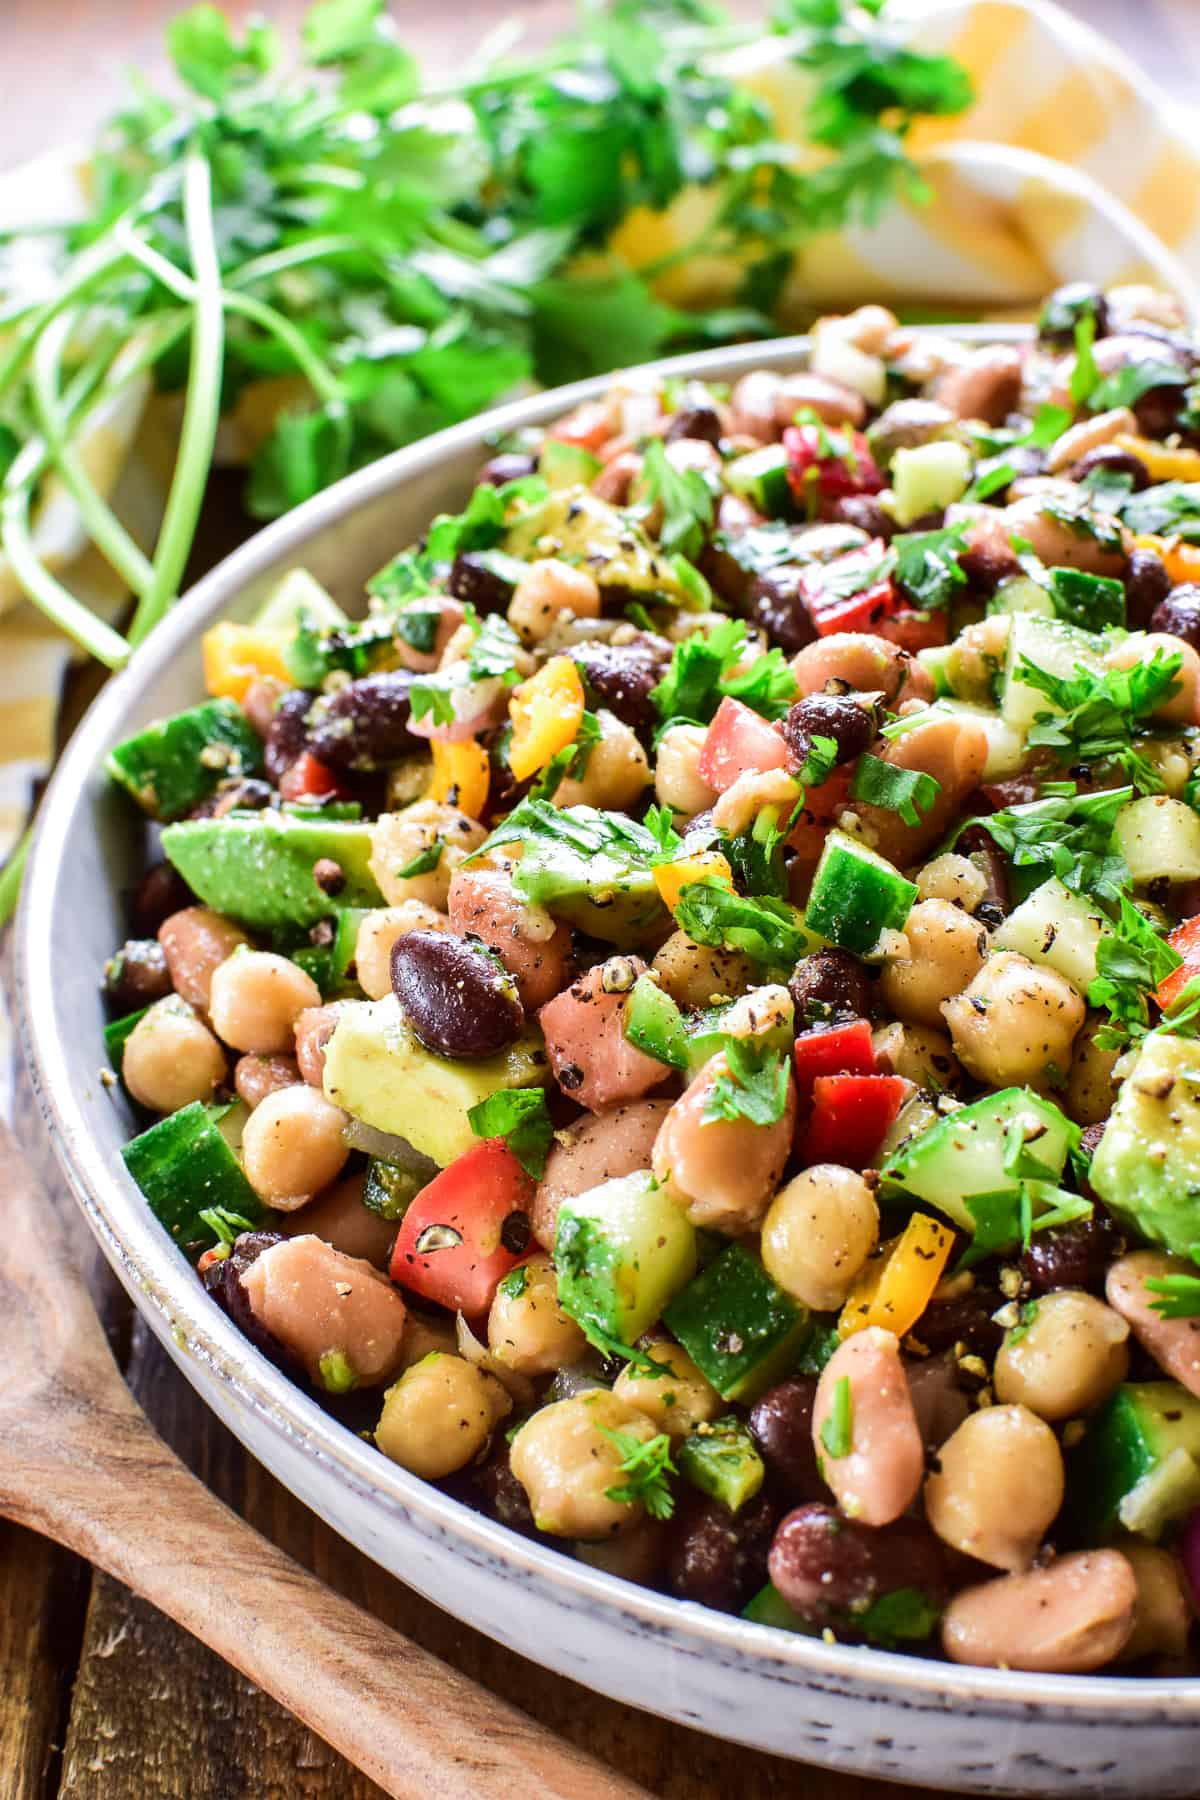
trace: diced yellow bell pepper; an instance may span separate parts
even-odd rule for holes
[[[515,689],[509,702],[509,712],[513,727],[509,751],[509,764],[516,779],[523,780],[544,768],[558,752],[574,742],[579,730],[585,708],[585,695],[577,666],[570,657],[556,656],[549,659],[535,675]]]
[[[1135,456],[1144,464],[1153,482],[1177,481],[1182,482],[1200,482],[1200,451],[1191,448],[1171,447],[1136,434],[1118,434],[1114,446]]]
[[[714,878],[732,890],[733,878],[731,866],[723,854],[711,850],[696,853],[671,863],[657,866],[653,871],[655,883],[666,906],[673,911],[679,900],[681,890],[687,885]]]
[[[1178,584],[1200,582],[1200,546],[1173,539],[1150,534],[1142,534],[1135,538],[1136,547],[1151,550],[1161,558],[1173,583]]]
[[[210,628],[203,636],[203,659],[206,690],[211,697],[226,697],[240,703],[253,683],[264,677],[273,677],[289,684],[291,680],[285,659],[286,635],[224,620]]]
[[[428,799],[453,805],[470,818],[477,820],[481,818],[487,803],[490,781],[490,765],[486,749],[473,738],[460,742],[432,741],[432,774],[426,795]]]
[[[913,1214],[901,1235],[881,1248],[867,1263],[852,1288],[838,1319],[838,1336],[844,1339],[867,1327],[877,1326],[901,1336],[911,1330],[924,1311],[941,1278],[951,1250],[954,1234],[948,1225],[920,1212]]]

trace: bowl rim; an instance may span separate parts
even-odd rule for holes
[[[198,582],[92,703],[59,761],[40,808],[16,927],[15,996],[20,1034],[36,1097],[66,1180],[106,1255],[159,1335],[192,1354],[227,1391],[232,1413],[248,1410],[267,1434],[301,1450],[370,1507],[404,1519],[428,1539],[464,1542],[481,1558],[494,1558],[557,1604],[622,1617],[701,1656],[717,1653],[743,1667],[788,1668],[797,1684],[815,1688],[849,1683],[880,1698],[945,1708],[948,1702],[1005,1718],[1022,1706],[1079,1720],[1089,1714],[1157,1715],[1155,1724],[1191,1728],[1200,1712],[1200,1681],[1190,1677],[1052,1676],[978,1668],[789,1633],[637,1586],[521,1536],[382,1457],[332,1417],[253,1349],[206,1294],[183,1256],[165,1254],[166,1243],[124,1167],[109,1167],[92,1143],[81,1096],[74,1092],[53,1002],[52,895],[68,860],[73,821],[88,808],[88,788],[140,687],[162,675],[178,652],[254,578],[360,508],[498,434],[539,425],[604,392],[612,376],[601,375],[500,406],[390,454],[341,481],[255,534]],[[674,377],[729,378],[757,369],[802,368],[810,340],[798,336],[668,358],[644,366]],[[1017,325],[957,325],[916,329],[978,343],[1024,341],[1030,329]]]

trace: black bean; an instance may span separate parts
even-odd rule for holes
[[[285,1373],[296,1374],[297,1367],[294,1359],[274,1334],[257,1319],[241,1279],[262,1252],[285,1240],[281,1234],[269,1231],[259,1231],[240,1235],[231,1248],[228,1256],[207,1269],[203,1278],[207,1291],[252,1344]]]
[[[172,982],[164,951],[155,938],[128,940],[106,964],[104,974],[105,993],[119,1013],[127,1013],[149,1005],[172,993]]]
[[[524,1024],[524,1011],[511,977],[496,958],[474,944],[444,932],[423,930],[407,933],[396,941],[391,954],[391,985],[415,1034],[426,1047],[449,1058],[482,1058],[498,1053],[518,1038]]]
[[[991,1316],[1004,1305],[1001,1295],[995,1290],[975,1287],[959,1298],[934,1303],[926,1308],[913,1330],[913,1336],[933,1353],[951,1349],[961,1343],[971,1353],[987,1358],[993,1356],[1003,1340],[1003,1329]]]
[[[1117,475],[1130,476],[1133,491],[1141,491],[1150,485],[1150,476],[1146,466],[1137,455],[1113,445],[1101,445],[1085,453],[1068,471],[1070,480],[1082,482],[1095,470],[1102,470]]]
[[[777,1503],[763,1492],[733,1514],[720,1502],[697,1495],[682,1495],[672,1526],[667,1565],[667,1584],[673,1595],[728,1612],[739,1611],[766,1580],[767,1558],[779,1512]]]
[[[896,522],[883,508],[873,495],[847,495],[834,502],[830,513],[831,521],[853,526],[866,532],[870,538],[878,538],[888,542],[897,529]]]
[[[1021,1257],[1020,1266],[1034,1293],[1040,1294],[1066,1288],[1102,1293],[1108,1266],[1124,1252],[1124,1240],[1113,1219],[1098,1202],[1091,1217],[1032,1234],[1029,1247]]]
[[[993,595],[1001,582],[1018,571],[1018,566],[1014,555],[1009,551],[998,551],[988,547],[978,546],[966,549],[958,559],[960,567],[966,576],[970,591],[970,597],[981,598]]]
[[[771,642],[780,646],[786,655],[793,655],[816,639],[817,632],[803,594],[802,579],[805,571],[801,565],[789,564],[779,566],[756,577],[746,601],[749,618],[767,633]]]
[[[414,677],[407,669],[372,674],[354,681],[316,703],[309,724],[309,748],[323,762],[335,769],[374,770],[398,760],[415,745],[408,729],[410,717],[409,691]]]
[[[783,722],[782,729],[797,768],[801,767],[812,749],[814,737],[821,736],[832,739],[837,744],[837,764],[854,760],[866,750],[876,735],[876,723],[872,712],[851,695],[818,694],[807,695],[792,706]]]
[[[495,1440],[486,1460],[469,1471],[469,1478],[476,1502],[486,1514],[512,1529],[526,1535],[536,1535],[532,1511],[524,1488],[511,1470],[509,1446],[501,1433]]]
[[[790,1512],[778,1527],[769,1557],[769,1577],[783,1598],[809,1624],[837,1629],[839,1636],[863,1636],[857,1622],[865,1612],[887,1594],[915,1588],[937,1609],[943,1604],[948,1588],[944,1553],[929,1527],[913,1519],[901,1519],[883,1528],[869,1527],[843,1517],[829,1505],[809,1504]]]
[[[1038,322],[1038,336],[1043,342],[1069,348],[1074,344],[1075,325],[1089,314],[1095,321],[1095,335],[1100,338],[1107,334],[1109,327],[1109,312],[1107,300],[1103,292],[1093,284],[1080,281],[1059,286],[1044,303]]]
[[[446,583],[447,591],[451,596],[485,614],[506,611],[515,590],[515,581],[509,578],[502,568],[497,568],[489,552],[466,551],[458,554],[451,567]]]
[[[1150,389],[1133,403],[1133,409],[1141,434],[1151,439],[1163,439],[1178,429],[1179,416],[1186,406],[1187,387],[1182,385],[1165,384]]]
[[[868,1017],[871,1009],[871,986],[863,967],[849,952],[834,947],[817,951],[798,962],[788,984],[796,1012],[798,1025],[824,1022],[840,1016]]]
[[[1168,633],[1200,650],[1200,584],[1185,583],[1174,587],[1155,609],[1150,619],[1150,629],[1155,632]]]
[[[1125,575],[1126,621],[1129,629],[1142,630],[1149,629],[1151,618],[1155,610],[1171,591],[1171,578],[1160,556],[1150,549],[1138,548],[1129,557]]]
[[[166,861],[158,861],[147,870],[130,896],[130,911],[135,932],[141,937],[152,937],[165,920],[176,912],[196,903],[196,897],[181,875]]]
[[[537,473],[537,460],[532,454],[514,451],[499,453],[482,466],[476,475],[476,485],[502,486],[513,480],[525,478]]]
[[[692,439],[718,445],[723,433],[721,416],[711,396],[701,383],[689,383],[681,394],[678,407],[666,432],[666,440]]]
[[[271,719],[264,745],[264,763],[267,775],[276,786],[287,771],[307,747],[307,717],[317,697],[313,691],[293,688],[282,695]]]
[[[213,793],[191,810],[189,818],[223,818],[233,810],[246,811],[263,810],[271,805],[275,798],[275,792],[269,783],[256,778],[236,777],[222,782]]]
[[[662,678],[672,656],[672,645],[668,640],[652,633],[643,633],[626,643],[613,644],[597,639],[578,644],[570,652],[596,704],[605,708],[637,732],[654,729],[659,720],[649,694]]]
[[[748,1421],[750,1433],[769,1472],[791,1501],[816,1498],[826,1491],[819,1473],[812,1431],[812,1423],[817,1384],[814,1377],[795,1376],[778,1383],[761,1396],[751,1410]]]

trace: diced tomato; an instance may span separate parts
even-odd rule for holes
[[[608,411],[603,402],[590,402],[581,406],[549,428],[548,435],[554,440],[596,452],[611,435]]]
[[[812,1090],[813,1107],[800,1147],[806,1165],[832,1161],[858,1170],[868,1166],[912,1086],[902,1077],[873,1074],[836,1074],[816,1077]]]
[[[280,781],[280,793],[282,799],[294,802],[306,798],[322,798],[338,793],[339,786],[336,776],[326,765],[310,752],[304,751],[285,772]]]
[[[698,763],[698,771],[702,779],[719,792],[725,791],[745,772],[762,772],[786,767],[789,759],[787,746],[782,735],[773,725],[740,701],[727,696],[722,701],[709,727]]]
[[[838,499],[856,494],[880,493],[885,484],[862,432],[828,429],[814,423],[788,427],[782,437],[788,460],[788,478],[793,490],[802,501],[814,493],[825,499]]]
[[[503,1140],[497,1137],[474,1146],[433,1179],[415,1198],[402,1219],[390,1266],[391,1279],[419,1296],[472,1318],[487,1311],[499,1281],[527,1255],[529,1246],[529,1212],[536,1185]]]
[[[1163,1010],[1170,1006],[1190,980],[1200,974],[1200,915],[1183,922],[1169,934],[1166,941],[1183,959],[1180,965],[1159,984],[1154,997]]]
[[[825,563],[813,563],[800,573],[799,593],[819,636],[851,631],[878,631],[882,622],[897,610],[898,598],[890,573],[886,573],[887,547],[881,539],[875,539]]]
[[[926,648],[942,647],[948,640],[947,616],[944,611],[921,611],[902,607],[890,617],[881,621],[877,628],[878,634],[912,655]]]
[[[817,1080],[840,1074],[874,1075],[878,1069],[872,1041],[870,1024],[864,1019],[855,1019],[828,1029],[804,1032],[796,1038],[794,1049],[797,1086],[801,1096],[810,1096]]]

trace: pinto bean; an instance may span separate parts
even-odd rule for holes
[[[931,1526],[942,1540],[965,1554],[1004,1570],[1016,1571],[1027,1568],[1062,1503],[1065,1482],[1062,1455],[1052,1428],[1022,1405],[998,1405],[971,1414],[939,1449],[937,1467],[924,1483],[925,1512]]]
[[[842,382],[831,377],[803,371],[783,376],[774,398],[774,420],[781,430],[794,422],[797,411],[808,410],[813,411],[824,424],[834,427],[844,425],[860,428],[866,420],[867,407],[863,396]]]
[[[295,1050],[301,1078],[310,1086],[321,1089],[323,1085],[326,1045],[347,1002],[334,1002],[306,1010],[297,1017],[294,1030]]]
[[[961,1591],[951,1600],[942,1622],[942,1645],[950,1660],[964,1664],[1052,1674],[1087,1673],[1105,1666],[1117,1657],[1133,1633],[1138,1589],[1130,1563],[1116,1550],[1080,1551],[1060,1558],[1043,1568],[1012,1574]]]
[[[1200,705],[1200,651],[1174,634],[1153,633],[1132,635],[1109,651],[1104,659],[1111,668],[1127,669],[1147,662],[1157,655],[1161,658],[1177,656],[1182,660],[1174,682],[1174,691],[1149,715],[1156,721],[1164,724],[1189,725],[1196,724]]]
[[[234,1087],[239,1097],[252,1111],[270,1093],[284,1087],[299,1083],[302,1079],[296,1058],[292,1055],[248,1053],[239,1058],[234,1068]]]
[[[1136,419],[1130,409],[1122,407],[1084,418],[1064,432],[1050,449],[1047,458],[1047,470],[1052,475],[1068,470],[1075,464],[1095,451],[1111,444],[1117,436],[1135,434],[1137,429]]]
[[[554,920],[544,908],[521,901],[514,892],[510,872],[473,867],[457,870],[451,880],[448,903],[450,923],[458,934],[479,940],[498,955],[515,981],[523,1005],[532,1012],[564,987],[571,948],[570,928]]]
[[[820,1375],[813,1415],[814,1444],[824,1477],[846,1516],[869,1526],[888,1525],[906,1511],[919,1490],[924,1470],[924,1449],[895,1334],[869,1326],[839,1344]],[[835,1454],[829,1443],[839,1422],[844,1425],[850,1444],[844,1454]]]
[[[250,944],[247,935],[229,920],[207,907],[191,906],[171,915],[159,926],[158,941],[162,947],[175,991],[191,1005],[206,1011],[209,1004],[212,977],[217,968],[238,948]]]
[[[326,1189],[320,1196],[298,1212],[283,1215],[279,1223],[285,1236],[312,1234],[345,1255],[364,1260],[375,1267],[385,1269],[396,1234],[396,1222],[372,1211],[363,1204],[364,1172],[345,1176]]]
[[[628,1042],[623,1031],[628,991],[646,966],[642,959],[630,956],[608,961],[588,971],[540,1009],[538,1016],[551,1068],[563,1092],[594,1113],[624,1101],[637,1100],[666,1079],[666,1067]],[[620,986],[614,986],[610,966],[619,961],[623,966]],[[624,976],[633,975],[626,986]]]
[[[391,986],[416,1036],[428,1048],[445,1057],[484,1058],[497,1054],[518,1038],[525,1023],[524,1009],[511,976],[480,948],[447,932],[413,931],[397,939],[391,953]]]
[[[1045,494],[1033,494],[1015,502],[1002,512],[1003,526],[1009,540],[1015,537],[1025,539],[1033,545],[1034,552],[1049,566],[1063,566],[1102,576],[1121,578],[1127,569],[1127,551],[1106,549],[1091,535],[1078,533],[1047,511]]]
[[[672,1104],[666,1100],[641,1100],[611,1108],[581,1120],[559,1136],[549,1155],[531,1210],[532,1234],[546,1250],[554,1250],[558,1210],[563,1201],[612,1179],[649,1168],[655,1137]]]
[[[104,974],[105,995],[120,1013],[134,1011],[172,993],[172,982],[164,951],[156,939],[129,939],[106,964]]]
[[[263,1252],[240,1278],[254,1315],[297,1360],[315,1384],[336,1392],[351,1386],[374,1386],[387,1379],[398,1365],[406,1315],[405,1302],[389,1280],[366,1261],[346,1255],[310,1233],[278,1242]]]
[[[934,399],[949,410],[957,419],[981,420],[990,425],[1000,425],[1019,402],[1024,362],[1017,348],[996,345],[984,347],[971,353],[962,364],[945,372],[935,384]]]
[[[930,700],[933,696],[933,682],[926,670],[908,653],[888,640],[871,633],[839,633],[827,635],[801,649],[790,664],[801,695],[814,695],[828,691],[840,694],[852,691],[863,693],[882,692],[886,704],[893,709],[910,699]]]
[[[1200,1398],[1200,1317],[1166,1318],[1154,1309],[1154,1301],[1161,1297],[1146,1287],[1147,1280],[1192,1273],[1191,1265],[1160,1250],[1138,1250],[1125,1255],[1110,1266],[1104,1288],[1108,1304],[1127,1321],[1136,1338],[1165,1374],[1179,1382],[1187,1391]]]
[[[744,376],[734,385],[731,395],[732,424],[735,431],[747,434],[764,442],[779,438],[782,429],[777,421],[775,403],[782,384],[782,377],[772,371],[756,370]]]
[[[945,1601],[947,1582],[944,1555],[936,1538],[917,1520],[901,1519],[879,1529],[843,1517],[828,1505],[808,1504],[786,1515],[777,1529],[767,1565],[772,1583],[795,1612],[808,1623],[819,1628],[834,1627],[842,1637],[856,1635],[855,1621],[885,1595],[914,1588],[936,1609]]]
[[[850,808],[859,815],[869,842],[887,859],[903,867],[919,860],[941,839],[960,812],[968,794],[980,783],[989,748],[983,727],[972,719],[931,713],[927,722],[919,723],[902,736],[880,747],[880,759],[899,769],[927,772],[939,783],[939,792],[916,826],[907,825],[897,813],[862,801],[850,801]]]
[[[757,1125],[745,1118],[706,1120],[703,1114],[717,1082],[729,1072],[723,1051],[706,1062],[664,1119],[655,1142],[651,1166],[656,1177],[696,1225],[737,1236],[759,1224],[783,1172],[795,1131],[796,1094],[789,1072],[784,1116],[771,1125]]]

